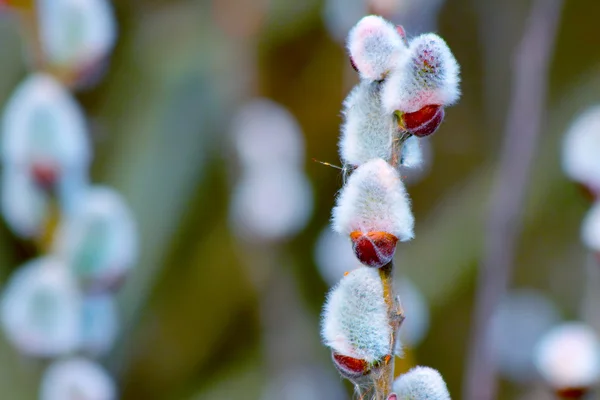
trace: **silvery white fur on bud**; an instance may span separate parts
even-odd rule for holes
[[[7,103],[4,113],[2,127],[2,161],[6,163],[29,168],[39,163],[56,168],[58,173],[67,168],[87,168],[91,156],[89,140],[83,112],[69,92],[50,75],[38,73],[30,76],[18,86]]]
[[[397,378],[393,385],[393,389],[396,393],[399,400],[450,400],[450,396],[445,382],[439,371],[428,367],[418,366]]]
[[[395,236],[401,241],[406,241],[413,238],[414,218],[410,208],[410,202],[404,186],[397,171],[382,159],[374,159],[358,167],[350,177],[337,199],[337,203],[332,212],[333,229],[342,234],[348,235],[355,231],[366,232],[385,232]]]
[[[389,72],[400,62],[407,57],[408,51],[394,25],[381,17],[372,15],[362,18],[350,32],[347,45],[351,58],[363,79],[371,81],[376,81],[384,79]]]
[[[68,353],[76,349],[79,344],[79,323],[81,299],[76,284],[65,265],[57,259],[49,257],[45,257],[30,261],[18,269],[11,277],[2,296],[0,314],[3,327],[10,342],[23,353],[35,356],[52,357]]]
[[[117,30],[113,10],[109,0],[38,0],[38,21],[40,29],[40,37],[43,53],[49,63],[54,66],[79,71],[86,69],[103,60],[113,48],[117,34]]]
[[[559,390],[563,389],[588,388],[597,384],[600,379],[600,343],[594,330],[586,324],[577,322],[572,322],[557,326],[546,333],[538,343],[535,349],[534,362],[540,374],[552,388]]]
[[[540,341],[536,347],[535,363],[542,377],[555,389],[576,388],[588,388],[598,383],[600,376],[600,343],[594,330],[583,323],[571,322],[556,327],[549,331]]]
[[[112,188],[100,186],[93,186],[88,189],[82,198],[78,208],[62,222],[57,231],[54,246],[54,252],[60,257],[66,261],[84,289],[95,291],[103,291],[116,289],[122,282],[128,271],[134,266],[138,256],[138,232],[132,213],[122,196]]]
[[[436,34],[428,33],[414,38],[410,43],[410,55],[406,62],[401,64],[393,71],[385,82],[382,91],[382,102],[386,112],[391,113],[398,111],[409,113],[415,112],[429,105],[449,106],[456,102],[460,96],[459,83],[459,66],[445,41]]]
[[[40,400],[65,400],[70,399],[93,400],[117,400],[117,390],[114,381],[100,365],[84,358],[70,358],[56,361],[50,365],[43,376],[40,391]]]
[[[393,138],[398,129],[397,123],[392,114],[386,114],[382,108],[380,96],[381,84],[377,82],[362,81],[353,89],[343,103],[344,122],[341,129],[341,136],[339,144],[340,156],[344,163],[357,166],[375,158],[379,158],[389,161],[391,157]]]
[[[600,252],[600,201],[597,201],[588,212],[583,222],[581,234],[583,243],[591,250],[595,252]]]
[[[570,178],[585,185],[589,185],[592,190],[600,191],[600,104],[589,108],[577,117],[564,136],[562,158],[563,169]]]
[[[383,286],[377,269],[361,267],[348,273],[329,293],[322,315],[322,336],[324,344],[330,347],[333,351],[342,355],[373,363],[381,360],[392,352],[390,341],[391,333],[387,307],[383,294]]]

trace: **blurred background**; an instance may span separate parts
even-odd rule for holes
[[[419,0],[121,0],[113,2],[119,35],[104,77],[94,86],[75,93],[86,113],[93,146],[92,180],[117,188],[127,201],[138,223],[141,256],[117,298],[121,328],[113,349],[100,360],[117,381],[123,399],[350,399],[353,388],[338,376],[319,337],[319,316],[327,291],[354,262],[326,228],[336,193],[342,183],[342,171],[313,162],[312,158],[338,164],[337,146],[342,102],[358,79],[343,49],[346,33],[363,15],[376,12],[405,27],[409,36],[433,30],[445,38],[461,66],[463,95],[458,105],[447,109],[445,122],[426,146],[427,167],[408,181],[416,220],[416,240],[401,244],[396,252],[401,298],[406,294],[406,358],[398,364],[398,372],[420,363],[441,371],[454,398],[460,398],[471,323],[477,269],[483,252],[484,224],[493,174],[498,158],[509,101],[513,52],[524,29],[531,1]],[[498,399],[548,398],[528,364],[517,359],[532,346],[517,346],[558,321],[581,318],[588,252],[580,241],[580,224],[590,204],[561,170],[561,140],[571,121],[582,111],[600,100],[599,1],[573,0],[564,3],[551,68],[546,112],[524,206],[524,230],[519,239],[508,310],[523,310],[522,324],[516,311],[500,322],[498,345],[507,360]],[[28,75],[26,45],[18,19],[8,12],[0,16],[0,105],[5,105],[16,86]],[[0,336],[0,390],[6,399],[34,399],[45,362],[22,356]],[[0,277],[4,282],[18,266],[35,256],[35,250],[3,224],[0,228]]]

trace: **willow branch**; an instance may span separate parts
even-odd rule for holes
[[[516,242],[522,228],[522,211],[531,168],[540,136],[548,84],[549,66],[562,6],[562,0],[534,0],[525,32],[515,54],[513,69],[512,95],[506,122],[503,145],[495,178],[486,230],[484,254],[478,281],[470,349],[464,387],[464,400],[490,400],[496,398],[496,374],[488,341],[489,335],[490,318],[507,289],[513,267]]]

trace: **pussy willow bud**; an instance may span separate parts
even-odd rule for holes
[[[40,32],[41,49],[47,64],[52,67],[69,74],[71,78],[79,80],[93,75],[107,58],[115,43],[117,32],[112,6],[110,0],[38,0],[37,13]]]
[[[341,136],[339,144],[340,156],[344,163],[357,166],[375,158],[379,158],[389,161],[392,150],[392,141],[395,134],[399,129],[392,115],[386,114],[382,108],[380,94],[381,85],[377,82],[362,81],[352,90],[344,102],[343,107],[344,122],[341,129]]]
[[[450,400],[450,396],[443,378],[437,370],[427,367],[419,366],[412,369],[408,372],[400,376],[393,384],[393,389],[397,394],[399,400]]]
[[[430,33],[421,35],[411,41],[409,58],[405,63],[399,64],[384,83],[382,94],[382,102],[386,111],[390,113],[399,111],[403,113],[415,113],[427,106],[449,106],[456,102],[460,96],[459,83],[459,66],[445,41],[439,36]],[[435,117],[438,110],[432,109],[410,117],[407,124],[415,129],[427,121],[434,121],[440,117]]]
[[[40,390],[40,400],[117,400],[117,390],[114,381],[100,365],[92,361],[82,358],[70,358],[57,361],[51,364],[44,374]]]
[[[406,241],[412,239],[413,235],[414,218],[410,209],[410,203],[404,186],[397,171],[382,159],[374,159],[358,167],[352,175],[338,197],[336,206],[333,210],[333,227],[337,232],[351,237],[355,251],[360,260],[366,265],[379,267],[388,263],[393,255],[396,241]]]
[[[412,136],[403,143],[400,161],[402,167],[411,169],[418,168],[422,167],[424,163],[424,157],[420,139],[416,136]]]
[[[596,105],[588,109],[578,116],[571,125],[564,137],[562,152],[562,162],[565,173],[572,179],[584,185],[586,189],[594,197],[600,194],[600,147],[600,105]]]
[[[535,348],[534,362],[540,374],[553,389],[564,394],[584,393],[600,381],[600,343],[593,329],[582,323],[573,322],[558,326],[549,331],[540,341]]]
[[[387,75],[401,60],[407,56],[408,51],[401,37],[398,33],[395,26],[381,17],[371,15],[361,19],[354,28],[350,31],[347,45],[353,66],[359,71],[361,78],[371,81],[376,81],[384,79]]]
[[[137,260],[138,254],[138,233],[131,211],[120,194],[114,190],[107,187],[98,186],[89,188],[81,200],[79,207],[63,221],[58,230],[54,246],[55,253],[67,262],[80,284],[86,291],[97,292],[103,292],[117,289],[123,283],[124,279]]]
[[[322,336],[324,344],[332,348],[334,361],[341,373],[350,378],[355,378],[368,373],[373,366],[385,361],[392,352],[390,339],[391,333],[387,306],[384,299],[383,286],[378,271],[370,268],[360,267],[347,274],[329,294],[323,310],[322,321]]]
[[[30,261],[15,272],[10,279],[3,294],[0,311],[2,325],[10,342],[22,352],[29,355],[45,357],[52,357],[71,352],[76,349],[79,344],[79,323],[81,299],[76,284],[69,273],[66,265],[54,258],[46,257]]]

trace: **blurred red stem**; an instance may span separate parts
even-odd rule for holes
[[[468,361],[465,377],[463,398],[467,400],[491,400],[496,398],[496,373],[488,341],[489,335],[490,318],[507,289],[513,268],[516,240],[522,228],[522,213],[531,166],[538,145],[544,113],[550,62],[562,6],[562,0],[534,0],[526,28],[514,57],[512,95],[507,116],[503,145],[493,187],[486,231],[484,254],[478,280]]]

